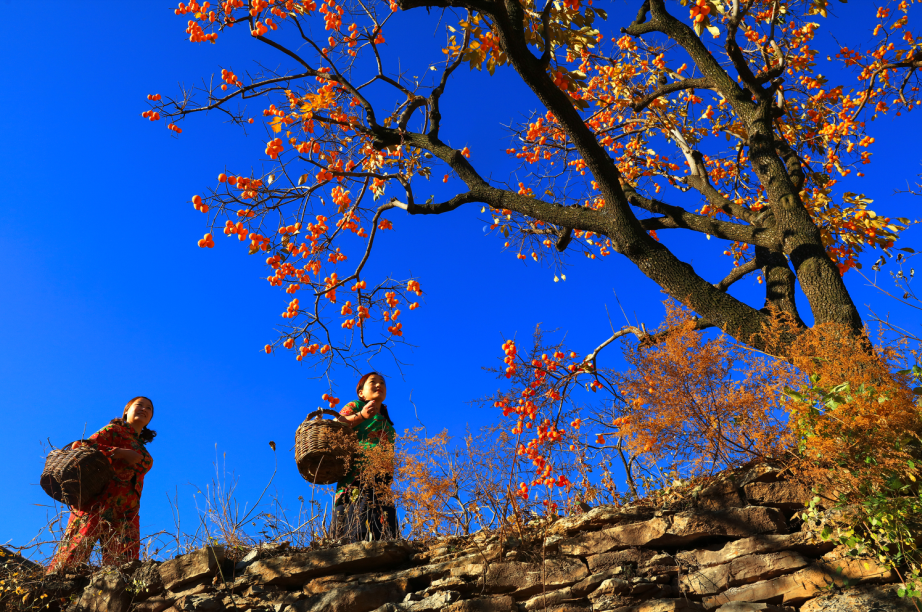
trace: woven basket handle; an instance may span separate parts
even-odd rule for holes
[[[75,449],[73,445],[79,442],[85,443],[88,446],[95,446],[95,442],[91,440],[87,439],[79,439],[74,441],[63,446],[61,450],[71,451]]]
[[[52,445],[51,447],[53,452],[54,451],[65,451],[65,452],[73,450],[73,444],[74,444],[80,440],[76,440],[65,444],[61,447],[60,448],[56,448]]]
[[[328,409],[319,409],[308,414],[306,418],[309,419],[320,418],[320,416],[324,414],[332,416],[337,419],[343,415],[335,411]]]

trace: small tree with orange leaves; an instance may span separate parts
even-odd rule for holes
[[[871,350],[854,342],[847,329],[828,323],[799,336],[790,353],[801,377],[796,386],[785,390],[786,407],[791,416],[791,430],[797,445],[798,461],[793,465],[818,493],[802,516],[820,523],[823,538],[834,538],[855,553],[871,552],[897,572],[903,584],[899,590],[901,596],[922,597],[922,554],[918,535],[922,527],[922,492],[918,486],[922,449],[922,368],[896,369],[893,362],[905,358],[893,350]],[[848,508],[846,525],[823,525],[815,506]]]
[[[881,489],[891,477],[915,478],[915,468],[907,461],[922,459],[922,402],[914,388],[914,371],[895,371],[882,355],[857,346],[846,330],[834,325],[823,325],[798,338],[792,353],[794,363],[802,374],[801,383],[785,392],[799,451],[812,465],[822,469],[815,471],[826,483],[826,493],[848,500],[860,493]]]
[[[677,479],[706,475],[755,460],[775,460],[836,481],[851,495],[859,495],[862,487],[880,487],[892,473],[909,477],[905,462],[922,429],[922,412],[912,378],[918,369],[899,372],[868,344],[857,342],[845,328],[822,325],[799,337],[789,349],[789,361],[766,355],[719,335],[709,338],[699,331],[689,313],[674,304],[667,304],[668,315],[660,331],[623,346],[629,371],[615,372],[595,367],[595,359],[581,359],[559,345],[544,345],[540,332],[530,353],[522,357],[513,341],[504,343],[505,366],[501,373],[511,380],[513,387],[493,403],[513,420],[509,433],[517,437],[518,453],[527,459],[520,472],[534,471],[532,481],[518,485],[526,494],[530,485],[549,485],[556,478],[569,483],[578,481],[561,467],[566,463],[571,470],[579,461],[551,460],[569,452],[584,456],[587,451],[617,453],[630,477],[632,469],[673,473]],[[772,325],[762,331],[762,341],[770,347],[789,340],[794,323],[778,312]],[[596,401],[580,402],[577,394],[582,388],[595,393]],[[612,459],[595,453],[592,465],[606,464]],[[849,477],[837,473],[838,468],[849,472]]]
[[[278,341],[298,359],[329,365],[333,359],[391,347],[403,337],[402,311],[417,308],[418,280],[366,279],[363,272],[379,232],[393,230],[396,209],[413,215],[448,214],[462,207],[482,206],[517,257],[560,259],[566,250],[595,260],[615,253],[626,258],[698,317],[698,327],[714,325],[743,343],[761,347],[759,332],[771,317],[761,304],[747,304],[726,290],[750,273],[765,281],[765,302],[805,329],[795,302],[795,283],[802,289],[816,323],[836,322],[860,336],[862,320],[841,278],[865,248],[890,249],[907,221],[873,213],[860,186],[863,164],[871,163],[871,121],[888,114],[908,116],[919,104],[917,68],[922,67],[922,49],[910,26],[914,1],[862,3],[872,36],[836,30],[825,54],[817,36],[825,17],[828,0],[690,0],[669,7],[663,0],[635,0],[637,14],[612,16],[589,0],[537,3],[533,0],[228,0],[214,4],[192,0],[177,5],[191,43],[218,43],[227,35],[252,40],[254,59],[266,66],[261,50],[283,63],[275,70],[222,69],[212,85],[171,96],[152,93],[145,117],[181,134],[179,123],[218,110],[240,128],[263,123],[268,135],[255,152],[271,167],[264,173],[217,172],[217,182],[191,201],[208,219],[209,231],[198,244],[211,249],[218,231],[238,239],[252,253],[265,253],[269,282],[293,296],[283,316],[292,325]],[[538,106],[531,119],[513,128],[521,143],[507,152],[522,163],[523,181],[513,189],[489,179],[491,172],[467,147],[446,142],[445,128],[467,122],[467,116],[447,113],[444,97],[455,94],[453,76],[463,66],[485,71],[483,91],[490,91],[491,79],[516,79],[535,93]],[[450,20],[442,55],[388,59],[382,51],[388,37],[417,35],[395,29],[394,13],[437,9],[431,20]],[[695,234],[724,241],[728,264],[724,279],[705,279],[668,246],[671,234]],[[433,176],[450,183],[456,194],[440,202],[428,197]],[[819,65],[826,55],[839,69]]]
[[[460,442],[454,443],[446,430],[430,438],[422,428],[407,431],[400,437],[397,470],[397,500],[405,511],[404,532],[407,537],[422,539],[448,535],[468,535],[481,528],[493,529],[507,525],[513,513],[508,494],[507,477],[514,450],[507,434],[490,426],[476,435],[467,433]]]
[[[618,415],[609,425],[613,434],[626,440],[626,447],[646,459],[640,465],[648,470],[654,467],[674,473],[679,479],[714,473],[758,459],[777,460],[788,457],[792,441],[787,424],[787,416],[780,402],[783,390],[794,381],[794,369],[784,362],[752,350],[721,335],[709,339],[695,330],[695,322],[686,311],[669,304],[663,330],[668,332],[658,344],[652,346],[642,343],[625,346],[624,355],[631,369],[612,378],[625,398]]]

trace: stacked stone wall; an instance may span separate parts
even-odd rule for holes
[[[812,529],[794,516],[810,494],[802,487],[781,479],[777,470],[764,466],[729,475],[670,506],[599,507],[548,523],[535,520],[524,532],[482,533],[466,538],[450,538],[425,547],[405,542],[365,542],[313,550],[291,550],[286,544],[260,546],[235,561],[222,547],[203,549],[163,563],[149,561],[127,568],[104,570],[91,577],[86,588],[77,591],[67,612],[218,612],[226,610],[262,612],[758,612],[891,612],[917,610],[916,603],[897,597],[897,575],[869,558],[849,558],[844,548],[819,540]]]

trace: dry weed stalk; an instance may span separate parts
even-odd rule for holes
[[[442,536],[467,535],[481,528],[493,529],[507,520],[511,513],[511,507],[506,480],[512,453],[507,434],[496,427],[484,430],[476,436],[468,432],[459,444],[453,445],[447,430],[431,437],[426,437],[424,428],[407,429],[399,441],[400,447],[397,466],[398,501],[405,511],[404,531],[408,538],[425,539]]]

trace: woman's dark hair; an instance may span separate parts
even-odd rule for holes
[[[367,373],[361,377],[356,387],[356,394],[359,395],[365,384],[370,377],[375,375],[380,377],[382,380],[386,380],[384,376],[378,372],[374,371]],[[382,404],[381,407],[381,412],[389,422],[393,425],[393,421],[389,415],[386,405]]]
[[[152,400],[144,396],[137,396],[128,401],[123,410],[122,420],[127,423],[127,413],[131,406],[138,400],[144,399],[150,403],[152,416],[154,411],[154,406]],[[146,444],[152,441],[157,435],[156,431],[152,430],[145,426],[139,434],[139,440],[142,444]]]

